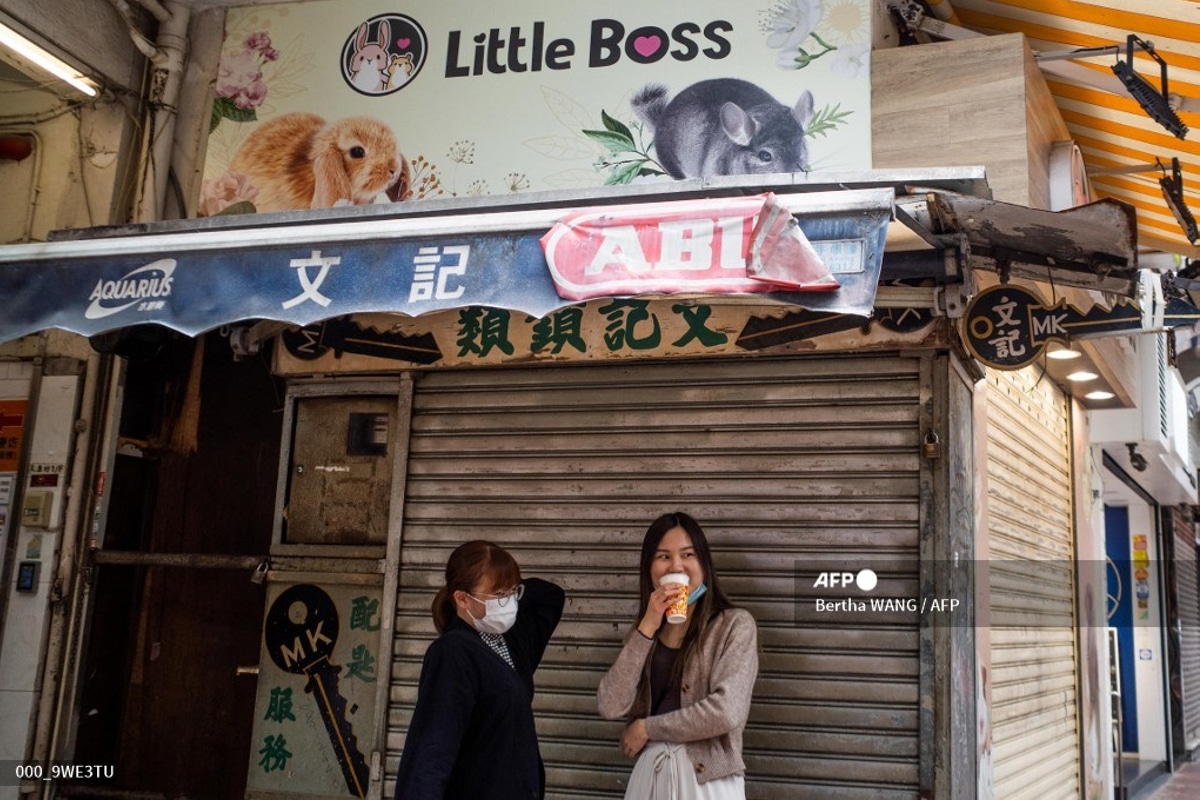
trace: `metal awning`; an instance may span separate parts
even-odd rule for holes
[[[577,302],[558,295],[539,239],[568,213],[594,207],[704,198],[716,200],[772,191],[814,245],[875,239],[875,245],[863,247],[862,268],[837,274],[838,290],[818,292],[781,291],[755,296],[754,302],[780,303],[825,313],[871,316],[885,253],[922,257],[944,268],[943,249],[969,250],[974,265],[1010,264],[1014,274],[1131,295],[1137,275],[1132,212],[1113,200],[1058,214],[983,200],[989,193],[980,167],[914,171],[903,170],[831,175],[741,176],[514,198],[410,204],[400,211],[374,207],[218,218],[63,232],[52,242],[0,247],[0,291],[5,307],[0,323],[0,342],[53,327],[89,336],[134,325],[157,324],[191,336],[234,323],[269,321],[298,326],[358,313],[381,312],[414,316],[468,306],[496,307],[540,317]]]
[[[1042,211],[1021,206],[946,192],[932,192],[927,199],[928,222],[936,233],[964,236],[969,246],[972,266],[1019,277],[1133,297],[1137,291],[1138,274],[1136,213],[1132,207],[1117,200],[1107,199],[1059,212]]]
[[[243,217],[242,227],[217,230],[186,226],[164,232],[85,238],[0,248],[0,296],[5,297],[5,313],[0,320],[0,342],[48,328],[59,328],[88,336],[132,325],[157,324],[191,336],[231,323],[268,320],[299,326],[351,314],[383,311],[414,316],[455,308],[486,305],[541,317],[579,301],[558,295],[539,240],[571,209],[557,208],[355,219],[338,219],[249,227],[260,220]],[[863,267],[839,277],[840,289],[824,292],[772,292],[770,300],[830,313],[870,316],[882,261],[886,231],[893,217],[893,189],[870,189],[787,194],[778,199],[813,243],[862,241]]]

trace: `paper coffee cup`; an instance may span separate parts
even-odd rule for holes
[[[660,580],[660,586],[665,586],[669,584],[678,584],[682,586],[682,592],[672,604],[666,609],[666,622],[676,624],[686,621],[688,610],[688,591],[689,579],[687,575],[682,573],[670,573],[663,576]]]

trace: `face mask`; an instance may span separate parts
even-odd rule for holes
[[[706,585],[701,583],[694,591],[690,592],[687,602],[689,606],[696,602],[707,590]]]
[[[502,634],[508,631],[516,621],[518,608],[518,599],[514,597],[507,600],[502,608],[499,599],[478,600],[480,598],[472,598],[485,604],[485,615],[481,618],[475,618],[468,608],[468,614],[477,630],[484,633]]]

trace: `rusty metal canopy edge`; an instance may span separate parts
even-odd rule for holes
[[[1065,211],[1051,212],[948,192],[931,192],[928,199],[932,227],[938,234],[961,234],[967,238],[972,266],[1035,280],[1050,280],[1059,284],[1133,297],[1136,293],[1138,277],[1136,212],[1129,204],[1113,199],[1105,199]]]

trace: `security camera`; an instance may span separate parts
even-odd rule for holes
[[[1131,465],[1135,470],[1141,472],[1147,469],[1148,463],[1145,457],[1137,451],[1137,443],[1127,443],[1127,447],[1129,451],[1129,457]]]

